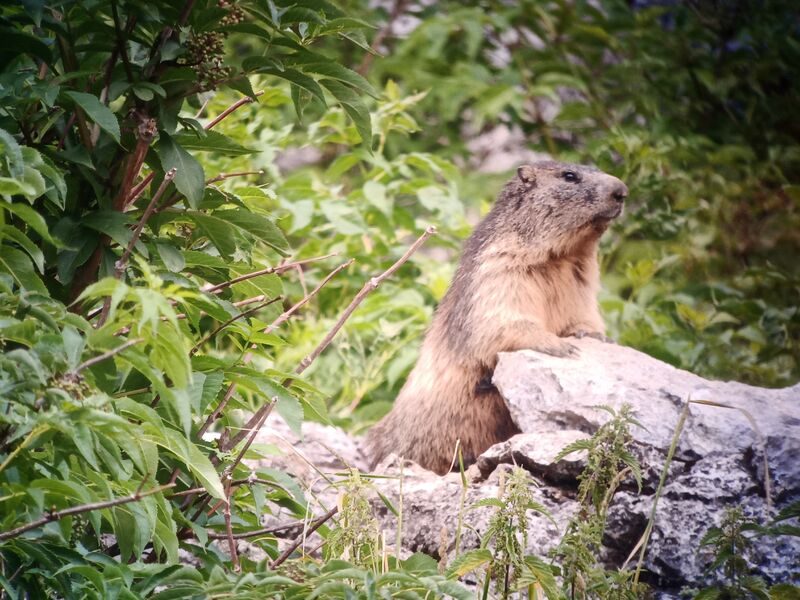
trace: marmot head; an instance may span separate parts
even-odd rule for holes
[[[620,215],[628,190],[622,181],[593,167],[549,161],[520,166],[514,179],[507,184],[498,201],[505,221],[510,221],[519,235],[525,240],[550,241],[555,246],[560,246],[569,240],[570,244],[586,238],[599,237],[613,219]]]

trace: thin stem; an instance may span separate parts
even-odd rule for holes
[[[230,537],[226,534],[221,534],[209,532],[207,533],[209,539],[228,539],[231,537],[234,539],[247,539],[263,535],[267,535],[299,527],[303,525],[304,521],[296,521],[277,526],[264,528],[252,531],[234,534]]]
[[[430,236],[436,233],[436,227],[429,226],[426,230],[392,266],[379,276],[371,278],[356,295],[342,314],[337,322],[315,349],[300,362],[294,373],[300,374],[320,355],[329,344],[350,316],[371,291],[375,290],[383,281],[395,273],[425,242]]]
[[[235,102],[227,108],[209,123],[205,127],[206,130],[210,130],[236,110],[246,104],[253,102],[255,98],[256,98],[264,94],[263,89],[254,93],[254,97],[246,96]]]
[[[678,445],[679,439],[687,419],[692,401],[688,399],[679,417],[661,474],[658,486],[655,492],[648,522],[644,533],[638,545],[640,548],[638,561],[634,575],[633,580],[634,585],[638,585],[641,571],[643,567],[645,554],[647,546],[655,521],[657,505],[665,484],[668,475],[669,469]],[[625,564],[632,558],[629,556]]]
[[[205,181],[206,185],[214,183],[232,178],[253,175],[263,175],[265,171],[261,170],[256,171],[246,171],[226,173],[223,172],[216,176]]]
[[[108,351],[102,354],[87,360],[76,367],[74,371],[76,374],[117,354],[138,343],[142,342],[143,338],[137,338],[135,339],[129,340],[119,346]]]
[[[329,273],[317,286],[314,290],[282,314],[265,329],[263,333],[270,333],[304,305],[322,289],[334,276],[353,263],[353,259],[349,259]],[[229,386],[222,401],[212,413],[198,431],[198,436],[202,436],[217,419],[225,408],[235,392],[236,383],[232,382]],[[230,434],[226,430],[220,439],[219,446],[225,451],[238,444],[246,434],[241,432],[232,440],[232,445],[229,446],[227,441]],[[247,430],[262,417],[259,413],[265,408],[261,407],[257,413],[252,417],[244,429]],[[252,353],[247,353],[243,360],[243,364],[248,364],[252,357]]]
[[[322,516],[315,520],[308,529],[308,530],[296,538],[270,565],[270,569],[274,570],[276,568],[288,559],[295,550],[302,544],[304,539],[309,535],[313,533],[321,526],[335,515],[338,511],[338,507],[334,507]]]
[[[269,403],[265,405],[266,409],[258,422],[255,423],[253,427],[249,432],[249,436],[245,444],[231,464],[227,466],[223,474],[223,476],[229,477],[241,461],[255,439],[256,436],[277,403],[278,399],[277,397],[273,397]]]
[[[159,493],[174,486],[174,484],[168,484],[143,492],[139,490],[131,495],[106,501],[100,502],[89,503],[57,511],[51,511],[45,516],[11,530],[0,533],[0,541],[4,541],[18,536],[26,532],[37,528],[50,522],[56,521],[65,517],[108,508],[120,505],[139,501],[143,498]]]
[[[0,466],[0,472],[2,472],[21,451],[32,443],[35,438],[51,428],[47,425],[39,425],[30,431],[24,439],[6,458]]]
[[[244,311],[232,317],[215,328],[207,335],[195,344],[189,352],[189,355],[192,356],[206,343],[211,340],[214,336],[237,320],[248,317],[273,303],[274,303],[282,299],[282,296],[278,296],[254,307]]]
[[[221,290],[236,284],[262,275],[271,274],[280,274],[286,271],[309,263],[324,260],[339,254],[335,252],[323,256],[315,257],[302,260],[273,267],[269,267],[239,276],[231,280],[218,284],[207,287],[203,287],[202,291],[210,293],[215,293]]]
[[[240,567],[237,550],[237,545],[232,533],[231,508],[231,477],[225,477],[226,483],[225,489],[226,497],[225,502],[224,517],[226,532],[233,570],[238,573],[240,571]]]
[[[206,130],[210,130],[220,122],[226,118],[236,110],[245,104],[254,101],[250,97],[246,97],[234,103],[226,109],[215,119],[204,127]],[[149,173],[132,191],[128,203],[129,204],[133,202],[138,197],[154,178],[155,173]],[[254,94],[255,97],[263,95],[264,91],[259,91]]]
[[[119,260],[115,263],[115,277],[119,279],[124,271],[126,265],[135,245],[138,240],[145,225],[152,215],[156,205],[166,189],[175,177],[177,170],[175,167],[165,173],[164,179],[148,205],[133,231],[129,244]]]

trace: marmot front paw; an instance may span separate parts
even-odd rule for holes
[[[575,337],[579,339],[586,337],[590,337],[596,339],[605,343],[616,344],[616,341],[602,333],[598,332],[581,330],[576,331],[571,333],[570,336]]]
[[[573,358],[578,356],[579,352],[578,348],[571,344],[560,339],[558,339],[550,343],[534,348],[537,351],[561,358]]]

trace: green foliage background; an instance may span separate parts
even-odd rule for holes
[[[71,506],[108,500],[176,483],[136,502],[60,519],[0,542],[0,587],[11,597],[23,590],[32,597],[184,597],[239,586],[242,597],[258,586],[228,573],[228,556],[208,538],[224,534],[224,516],[197,511],[197,504],[230,498],[236,532],[258,529],[260,515],[282,509],[303,517],[309,499],[287,474],[261,468],[252,482],[226,487],[251,475],[239,461],[274,451],[235,440],[243,422],[269,400],[294,429],[305,419],[333,421],[359,433],[386,412],[415,359],[418,342],[454,270],[460,244],[510,173],[481,173],[471,140],[502,127],[518,133],[526,148],[565,160],[595,164],[625,180],[631,192],[626,214],[603,239],[603,308],[612,338],[701,375],[775,387],[797,382],[800,371],[798,231],[800,227],[799,25],[789,2],[684,3],[548,1],[399,4],[376,10],[364,0],[334,5],[323,0],[151,2],[80,1],[5,3],[0,10],[0,342],[0,527],[2,533]],[[430,223],[440,233],[362,304],[329,347],[302,377],[286,378],[319,342],[363,284],[392,264]],[[314,566],[298,584],[244,558],[243,570],[265,590],[301,597],[317,585],[338,586],[342,563]],[[424,558],[392,567],[407,578],[372,579],[374,589],[421,585],[436,594],[462,594]],[[294,318],[265,334],[270,323],[351,256],[357,262],[333,278]],[[243,274],[334,253],[331,257],[226,285]],[[178,566],[179,547],[195,556],[199,571]],[[235,390],[218,420],[209,418],[234,383]],[[255,540],[274,559],[278,554],[274,537]],[[172,493],[202,487],[189,501]],[[226,109],[243,98],[251,100],[226,117]]]

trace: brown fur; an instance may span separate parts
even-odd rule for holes
[[[619,212],[628,189],[616,178],[589,167],[550,162],[521,166],[516,177],[505,186],[492,210],[469,237],[450,288],[440,304],[425,338],[418,361],[389,414],[368,433],[367,447],[374,465],[392,452],[441,474],[449,471],[458,439],[467,465],[492,444],[505,440],[519,432],[502,398],[490,381],[498,352],[532,349],[558,356],[573,356],[577,350],[562,337],[605,332],[596,299],[599,286],[597,251],[598,239]]]

